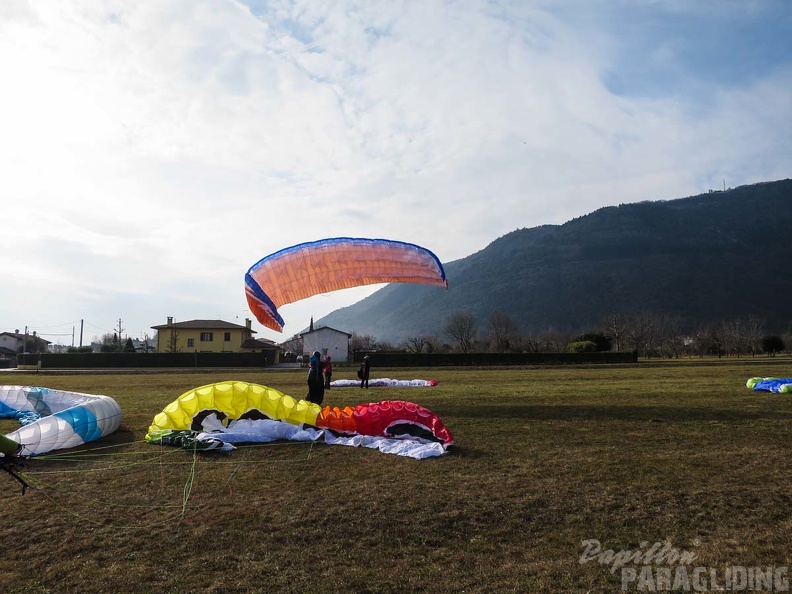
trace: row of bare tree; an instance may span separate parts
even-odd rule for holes
[[[637,351],[639,356],[649,358],[674,358],[682,356],[734,356],[768,354],[784,351],[792,352],[792,331],[782,336],[767,336],[764,321],[754,316],[725,321],[694,325],[685,322],[682,318],[649,312],[643,313],[609,315],[586,333],[602,335],[614,351]],[[377,341],[376,337],[353,334],[350,346],[352,350],[402,350],[415,353],[456,351],[463,352],[563,352],[571,342],[579,339],[580,335],[548,329],[535,335],[520,332],[512,319],[503,311],[493,311],[481,327],[471,313],[462,311],[450,314],[443,327],[442,335],[428,334],[411,337],[398,345]]]

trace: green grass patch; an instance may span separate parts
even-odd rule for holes
[[[71,375],[7,375],[17,383],[114,396],[125,412],[121,430],[84,447],[30,460],[23,473],[38,488],[22,495],[18,483],[1,473],[0,591],[8,593],[117,592],[131,593],[378,592],[619,592],[620,575],[597,563],[580,564],[583,539],[598,539],[606,549],[637,549],[642,542],[668,541],[678,549],[695,552],[700,566],[785,566],[792,557],[792,396],[757,393],[744,387],[748,377],[792,374],[792,369],[768,362],[732,361],[708,365],[687,363],[606,367],[515,369],[377,369],[374,377],[438,379],[436,388],[343,388],[326,393],[325,403],[342,406],[387,399],[413,400],[437,413],[453,433],[457,444],[445,458],[416,461],[360,448],[292,443],[245,446],[228,454],[198,454],[146,444],[143,439],[155,414],[185,391],[206,383],[234,379],[264,384],[299,398],[306,392],[304,371]],[[0,434],[16,429],[16,422],[1,421]]]

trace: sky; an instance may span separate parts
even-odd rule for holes
[[[395,239],[428,247],[444,263],[467,257],[515,229],[562,223],[608,205],[686,197],[717,189],[792,177],[792,3],[787,0],[186,0],[4,0],[0,4],[0,209],[2,228],[0,332],[30,331],[58,344],[75,345],[112,331],[140,339],[167,320],[219,319],[242,325],[251,317],[257,337],[283,342],[326,314],[360,300],[380,287],[357,288],[319,296],[279,308],[286,323],[283,334],[264,328],[252,317],[244,295],[244,273],[264,256],[297,243],[339,236]]]

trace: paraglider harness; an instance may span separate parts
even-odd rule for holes
[[[19,473],[19,466],[24,466],[24,465],[17,456],[4,456],[0,458],[0,469],[6,472],[22,485],[22,494],[25,495],[27,488],[32,488]]]
[[[20,443],[12,452],[11,447],[17,444],[12,440],[0,436],[1,445],[3,445],[2,456],[0,456],[0,468],[7,473],[22,485],[22,494],[24,495],[27,489],[31,487],[19,473],[19,466],[25,466],[20,455],[23,446]]]

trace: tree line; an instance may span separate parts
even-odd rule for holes
[[[614,312],[582,333],[571,333],[550,328],[538,333],[522,332],[510,316],[503,311],[495,310],[483,322],[467,311],[452,312],[445,320],[441,332],[410,337],[398,344],[378,340],[373,336],[353,334],[349,344],[352,350],[385,350],[417,353],[448,352],[557,352],[612,351],[635,351],[642,358],[665,358],[717,356],[721,357],[765,354],[771,356],[781,352],[792,352],[792,330],[780,335],[768,334],[765,330],[765,323],[761,318],[751,315],[741,318],[710,323],[692,324],[680,317],[651,312],[623,314]]]

